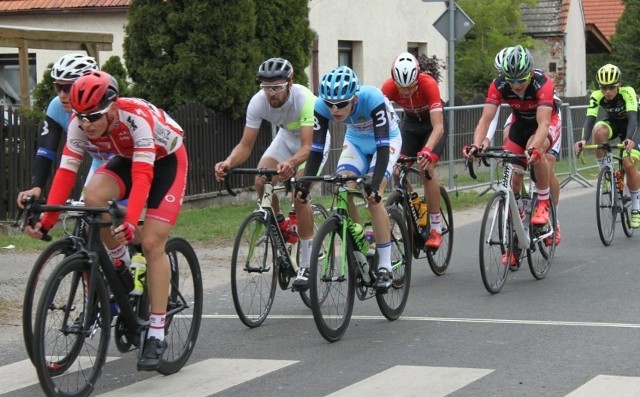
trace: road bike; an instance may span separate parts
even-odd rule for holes
[[[609,246],[613,241],[617,217],[620,213],[620,221],[624,233],[628,238],[632,237],[635,229],[631,228],[630,223],[631,218],[632,202],[628,187],[625,180],[625,171],[623,165],[623,157],[624,145],[620,144],[616,144],[612,145],[606,142],[601,144],[584,145],[581,150],[601,150],[605,152],[604,161],[604,165],[600,171],[598,176],[596,192],[596,213],[598,230],[601,241],[605,246]],[[579,158],[583,164],[587,164],[582,151]],[[619,150],[619,154],[614,154],[615,150]]]
[[[243,324],[251,328],[260,326],[268,316],[274,300],[277,284],[283,290],[291,289],[292,280],[297,277],[299,258],[299,248],[297,230],[289,231],[296,234],[294,243],[289,243],[280,229],[272,205],[273,194],[290,190],[289,184],[281,185],[274,185],[272,180],[278,173],[276,169],[258,168],[236,168],[229,170],[225,179],[226,190],[232,195],[236,195],[229,183],[229,176],[241,174],[261,176],[265,178],[264,191],[257,208],[245,218],[238,231],[234,244],[231,262],[231,287],[235,310]],[[315,225],[322,223],[328,216],[327,210],[320,204],[312,203]],[[305,305],[310,308],[310,301],[308,289],[298,291]]]
[[[76,207],[64,205],[42,205],[34,201],[26,203],[25,210],[28,218],[38,219],[42,212],[76,211],[80,213],[86,226],[86,239],[78,251],[63,259],[50,274],[41,293],[37,309],[32,343],[33,359],[41,386],[47,396],[88,396],[93,391],[106,363],[112,324],[117,349],[123,353],[139,348],[138,359],[142,355],[148,327],[149,303],[146,287],[141,296],[130,295],[127,280],[132,283],[130,271],[118,273],[100,239],[100,228],[120,225],[125,215],[114,200],[108,207]],[[166,376],[177,372],[184,366],[192,353],[198,336],[203,306],[202,281],[198,259],[191,245],[183,238],[173,237],[167,241],[166,248],[171,273],[165,325],[165,336],[168,346],[156,371]],[[111,221],[101,220],[104,213],[111,214]]]
[[[521,216],[512,186],[513,173],[527,173],[514,165],[510,161],[526,159],[526,154],[515,154],[498,147],[494,148],[490,147],[485,152],[475,153],[474,157],[482,159],[499,159],[503,164],[504,168],[502,177],[496,191],[487,203],[483,215],[479,241],[479,253],[480,267],[483,283],[488,292],[494,294],[499,292],[505,283],[510,267],[517,268],[526,257],[532,275],[538,280],[545,278],[550,268],[556,247],[556,239],[557,221],[555,203],[550,195],[549,220],[545,225],[530,225],[531,209],[536,207],[535,175],[530,165],[529,191],[532,200],[531,208],[526,209]],[[473,179],[477,179],[472,161],[468,160],[466,164]]]
[[[406,305],[410,288],[411,270],[411,246],[409,234],[402,214],[397,207],[388,207],[391,233],[391,258],[393,282],[387,291],[378,291],[374,288],[378,265],[378,254],[369,254],[370,244],[365,238],[362,225],[356,222],[349,213],[349,199],[359,199],[367,203],[366,183],[364,177],[349,175],[328,175],[324,176],[305,176],[303,180],[316,181],[337,185],[334,195],[334,200],[330,210],[331,214],[320,227],[314,239],[311,255],[310,278],[310,288],[311,308],[318,331],[328,342],[334,342],[340,339],[346,331],[352,314],[355,295],[361,300],[375,297],[381,313],[389,320],[396,320],[402,313]],[[362,189],[354,189],[347,186],[348,182],[356,182]]]
[[[399,176],[398,183],[394,190],[387,198],[387,206],[397,207],[404,215],[410,237],[411,249],[414,259],[426,258],[433,273],[438,276],[442,275],[447,271],[452,253],[454,237],[454,227],[451,203],[446,189],[440,186],[440,208],[442,231],[442,245],[436,250],[424,246],[429,236],[430,228],[428,211],[424,214],[420,214],[418,209],[411,203],[411,196],[413,189],[409,181],[410,175],[417,175],[422,179],[423,172],[410,165],[418,160],[417,157],[398,158],[396,166],[399,170]],[[426,221],[422,226],[420,220],[421,216],[426,217]]]

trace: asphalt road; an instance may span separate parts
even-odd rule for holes
[[[207,286],[205,314],[197,347],[187,366],[177,374],[166,377],[135,371],[135,354],[120,355],[114,348],[111,354],[118,359],[108,363],[94,395],[175,396],[182,387],[191,396],[281,396],[286,395],[331,396],[480,396],[640,396],[640,370],[638,366],[640,330],[640,276],[637,250],[640,234],[626,239],[619,225],[612,246],[605,248],[598,237],[595,216],[595,190],[571,186],[562,194],[559,213],[562,230],[562,241],[549,274],[545,280],[535,281],[526,266],[511,274],[500,294],[491,295],[485,290],[480,277],[477,255],[481,211],[457,214],[453,258],[448,273],[440,277],[433,276],[425,260],[415,261],[409,302],[400,321],[389,322],[381,316],[374,300],[356,302],[353,319],[342,340],[329,345],[317,332],[310,311],[301,303],[297,294],[279,290],[269,318],[257,329],[248,329],[236,318],[228,282]],[[41,392],[18,341],[4,338],[0,343],[0,396],[38,396]],[[13,385],[18,377],[25,378],[23,387],[16,389]]]

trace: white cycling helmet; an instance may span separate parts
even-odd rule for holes
[[[514,47],[506,47],[502,49],[496,54],[494,61],[494,66],[498,72],[502,72],[502,66],[504,59],[505,55]]]
[[[414,85],[418,78],[420,71],[420,67],[416,58],[411,53],[405,52],[399,55],[395,60],[392,66],[391,73],[396,84],[402,87],[410,87]]]
[[[94,58],[78,53],[74,53],[70,54],[63,55],[52,67],[51,72],[51,77],[55,80],[75,80],[82,76],[85,72],[99,70],[98,66]]]

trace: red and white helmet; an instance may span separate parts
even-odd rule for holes
[[[404,52],[397,57],[393,63],[391,71],[392,76],[396,84],[402,87],[412,87],[416,82],[421,69],[416,58],[410,53]]]

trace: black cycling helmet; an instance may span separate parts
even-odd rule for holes
[[[287,80],[292,80],[294,72],[293,67],[288,60],[281,58],[269,58],[261,64],[256,75],[256,79],[259,81],[270,81],[286,79]]]
[[[521,79],[526,78],[533,69],[533,59],[528,49],[525,48],[518,44],[517,46],[513,47],[505,54],[502,65],[502,69],[504,76],[508,79]]]

